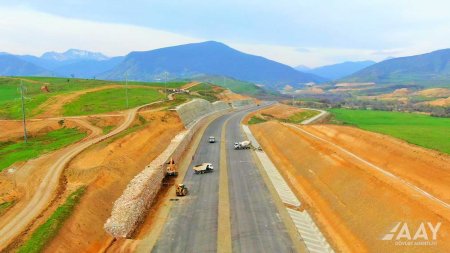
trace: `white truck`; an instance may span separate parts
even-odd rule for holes
[[[235,150],[244,149],[250,149],[252,146],[250,141],[246,140],[247,141],[237,142],[234,144],[234,148]]]
[[[201,174],[211,172],[213,171],[213,165],[210,163],[201,163],[203,164],[195,165],[193,168],[195,174]]]

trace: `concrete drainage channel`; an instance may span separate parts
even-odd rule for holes
[[[302,211],[297,211],[301,204],[284,179],[270,159],[264,152],[259,151],[255,151],[256,154],[274,187],[281,199],[284,203],[295,208],[287,207],[286,208],[298,231],[299,235],[304,242],[309,252],[318,253],[333,253],[334,251],[329,244],[306,210]],[[257,140],[255,139],[248,126],[242,125],[243,129],[248,138],[255,146],[259,146]]]

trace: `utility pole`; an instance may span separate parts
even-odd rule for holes
[[[24,140],[26,144],[28,141],[27,131],[26,126],[26,117],[25,106],[24,93],[23,80],[20,81],[21,98],[22,108],[23,122],[24,136]]]
[[[165,84],[165,90],[164,95],[165,93],[165,97],[167,100],[167,78],[168,72],[166,71],[164,72]]]
[[[128,91],[128,72],[126,72],[125,75],[125,79],[126,83],[125,81],[126,96],[126,107],[128,110],[129,106]]]
[[[292,95],[292,105],[295,106],[294,101],[294,95]]]

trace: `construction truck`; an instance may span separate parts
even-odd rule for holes
[[[245,149],[250,149],[252,146],[251,142],[247,140],[246,141],[238,142],[237,141],[234,145],[234,149],[236,150]]]
[[[195,165],[193,168],[195,174],[201,174],[211,172],[213,171],[213,165],[210,163],[201,163],[203,164]]]
[[[176,190],[176,196],[186,196],[188,194],[188,190],[186,186],[183,184],[178,184]]]
[[[178,173],[176,169],[175,162],[172,157],[166,164],[166,176],[178,176]]]
[[[209,143],[215,143],[215,137],[214,136],[210,136],[209,139]]]

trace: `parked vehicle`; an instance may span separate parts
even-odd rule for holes
[[[234,149],[238,150],[241,149],[250,149],[252,146],[250,141],[246,140],[247,141],[237,142],[234,144]]]
[[[201,174],[211,172],[213,171],[213,165],[210,163],[204,163],[197,165],[193,167],[194,173],[197,174]]]

